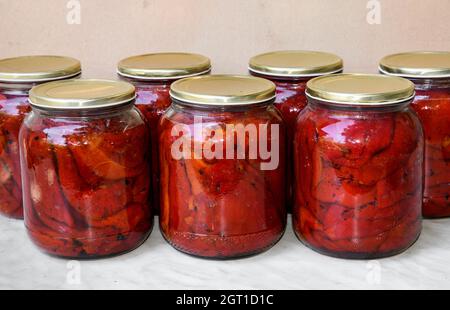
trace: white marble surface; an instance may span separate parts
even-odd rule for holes
[[[145,244],[131,253],[110,259],[76,262],[50,257],[40,252],[27,238],[22,222],[0,218],[0,289],[7,289],[445,289],[450,289],[450,220],[425,221],[422,235],[418,242],[408,251],[396,257],[373,261],[352,261],[330,258],[311,251],[297,241],[290,226],[282,240],[273,248],[267,252],[254,257],[232,261],[213,261],[194,258],[180,253],[170,247],[162,238],[157,227]]]

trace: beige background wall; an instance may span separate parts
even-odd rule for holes
[[[231,73],[245,73],[248,58],[256,53],[278,49],[309,49],[335,52],[345,59],[347,71],[362,71],[375,72],[378,59],[388,53],[411,50],[450,50],[450,0],[381,0],[381,25],[371,25],[366,21],[368,0],[81,0],[81,25],[69,25],[66,20],[68,0],[0,0],[0,57],[33,54],[60,54],[73,56],[82,60],[86,77],[113,77],[117,61],[126,56],[155,51],[190,51],[202,53],[212,58],[216,72]]]

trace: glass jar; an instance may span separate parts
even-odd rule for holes
[[[186,79],[173,83],[171,91],[173,103],[162,119],[160,127],[161,205],[160,226],[165,239],[178,250],[196,256],[220,259],[240,257],[259,253],[273,246],[282,236],[286,223],[285,200],[285,129],[281,116],[272,104],[275,94],[275,85],[271,82],[260,78],[240,76],[207,76]]]
[[[23,217],[22,197],[18,135],[24,118],[31,110],[28,101],[28,92],[33,86],[47,81],[65,79],[76,76],[81,75],[81,66],[79,61],[72,58],[56,56],[28,56],[0,60],[0,214],[11,218],[22,219]]]
[[[74,258],[96,258],[118,254],[132,250],[145,241],[152,227],[152,220],[149,202],[150,187],[149,130],[142,116],[134,106],[135,90],[130,83],[98,80],[70,80],[50,83],[35,87],[29,92],[32,111],[25,120],[20,133],[25,222],[30,237],[39,248],[52,255]]]
[[[421,219],[423,176],[423,156],[424,138],[420,121],[410,107],[414,94],[414,86],[409,80],[379,75],[358,75],[344,74],[314,79],[309,82],[307,92],[310,104],[299,114],[294,144],[295,157],[296,195],[293,216],[294,230],[301,241],[311,248],[321,253],[339,258],[368,259],[390,256],[406,250],[417,240],[421,230]]]
[[[251,75],[268,79],[276,84],[276,94],[275,105],[281,113],[286,123],[288,141],[293,141],[294,137],[297,117],[300,112],[304,109],[307,103],[307,99],[305,94],[306,84],[309,80],[315,77],[343,72],[343,63],[342,59],[335,55],[323,52],[305,51],[277,51],[258,55],[250,59],[249,66],[249,70]],[[288,153],[287,169],[288,173],[288,206],[291,207],[293,202],[293,157],[292,142],[287,143]]]
[[[425,218],[441,218],[450,216],[450,52],[414,52],[387,56],[381,61],[380,70],[384,74],[400,76],[410,79],[416,86],[416,97],[412,105],[423,125],[425,134],[425,180],[423,214]]]
[[[147,120],[151,130],[152,160],[152,185],[153,189],[152,202],[155,212],[159,213],[159,181],[158,126],[161,117],[169,107],[171,103],[170,95],[169,93],[171,84],[175,81],[183,78],[207,74],[211,71],[211,64],[210,59],[202,55],[187,53],[154,53],[143,55],[135,56],[122,60],[118,65],[118,73],[121,79],[133,84],[136,88],[137,96],[135,103],[137,107]]]

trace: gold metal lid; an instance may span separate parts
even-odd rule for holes
[[[343,69],[343,60],[339,57],[333,54],[321,52],[309,51],[276,51],[255,56],[249,60],[249,71],[261,74],[279,77],[304,77],[319,76],[341,72]]]
[[[275,84],[268,80],[256,77],[248,76],[218,75],[209,75],[205,76],[189,78],[180,80],[172,84],[170,93],[173,98],[180,101],[194,104],[219,106],[217,105],[245,105],[266,102],[275,98]]]
[[[410,81],[402,78],[383,75],[359,74],[340,74],[320,77],[310,80],[307,84],[307,95],[312,98],[322,101],[348,105],[372,106],[387,105],[403,102],[413,99],[415,92],[414,84]]]
[[[9,58],[0,60],[0,82],[23,83],[36,83],[69,78],[81,74],[81,65],[79,61],[73,58],[58,56],[22,56],[24,57]]]
[[[68,110],[101,108],[115,106],[130,102],[135,99],[135,87],[129,83],[120,81],[98,80],[66,80],[62,81],[57,81],[39,85],[31,89],[29,96],[30,103],[34,106],[46,109],[55,109]]]
[[[450,52],[410,52],[408,53],[403,53],[386,56],[381,60],[379,68],[381,72],[385,74],[411,78],[441,78],[450,77]]]
[[[211,63],[209,58],[198,54],[186,53],[155,53],[151,54],[141,55],[127,58],[119,62],[118,67],[118,74],[125,77],[145,80],[166,79],[179,79],[208,73],[211,69]]]

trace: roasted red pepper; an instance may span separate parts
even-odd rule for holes
[[[450,81],[447,81],[443,86],[430,89],[417,89],[416,99],[412,105],[422,122],[425,133],[425,182],[424,197],[423,216],[430,218],[450,217]],[[419,85],[419,81],[414,81]]]
[[[160,129],[161,201],[161,208],[160,224],[163,235],[175,248],[192,255],[213,258],[230,258],[255,254],[269,248],[279,240],[284,231],[286,218],[285,203],[285,129],[278,111],[270,105],[243,109],[236,111],[225,111],[210,109],[204,110],[191,107],[171,107],[162,119]],[[280,162],[275,170],[261,170],[261,163],[265,162],[259,155],[254,160],[249,157],[249,136],[247,135],[244,142],[239,139],[226,139],[217,137],[218,132],[224,138],[227,134],[227,125],[245,125],[252,124],[260,131],[259,125],[268,125],[268,145],[273,147],[270,128],[272,124],[279,126],[280,133],[279,142]],[[180,137],[171,135],[175,126],[184,125],[194,131],[194,119],[201,115],[204,126],[211,130],[204,134],[203,139],[196,138],[200,150],[206,149],[209,142],[224,142],[222,158],[208,159],[201,155],[198,160],[194,156],[194,141],[188,158],[174,159],[171,148]],[[246,158],[238,159],[236,151],[234,159],[227,159],[226,150],[246,150]]]
[[[0,94],[0,214],[10,217],[19,219],[23,219],[22,196],[22,189],[20,170],[19,145],[18,141],[19,131],[24,118],[30,110],[30,107],[27,100],[27,96],[4,95]]]
[[[51,254],[64,257],[85,258],[102,257],[132,250],[142,243],[148,235],[152,224],[150,207],[148,202],[150,191],[149,131],[139,112],[130,106],[105,114],[64,117],[41,113],[37,110],[25,122],[21,134],[23,158],[25,224],[32,239],[40,248]]]
[[[421,228],[423,144],[423,136],[419,121],[413,112],[404,106],[373,111],[368,110],[334,109],[324,105],[312,103],[299,115],[294,144],[295,155],[296,197],[293,217],[295,230],[300,239],[312,248],[322,253],[343,258],[372,258],[393,255],[406,249],[418,238]]]

